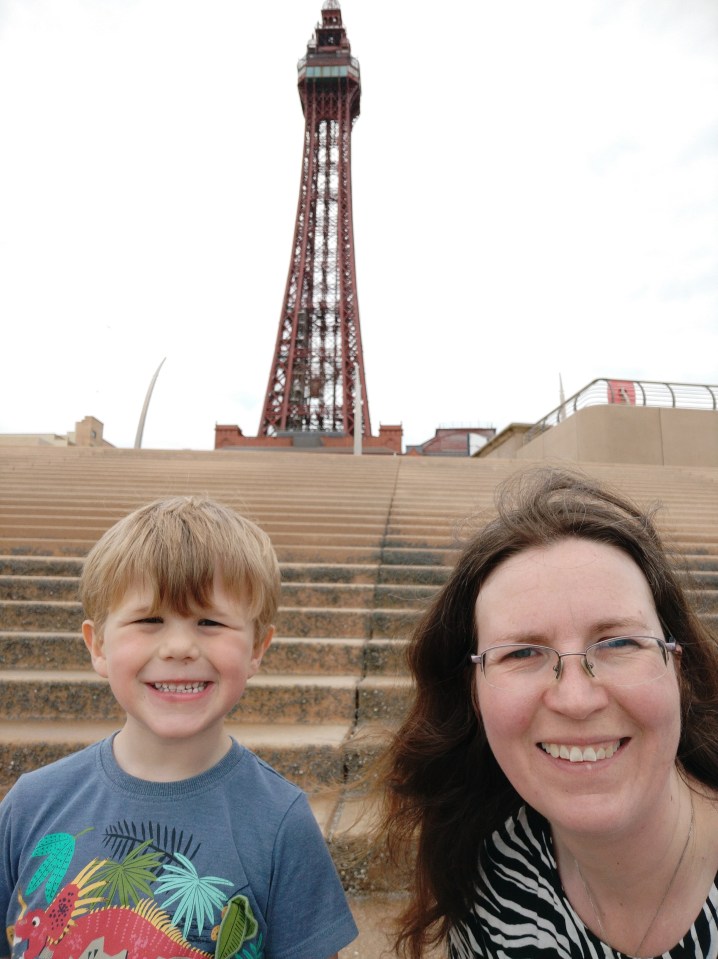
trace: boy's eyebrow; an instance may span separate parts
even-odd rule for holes
[[[126,611],[128,615],[133,615],[147,614],[156,611],[152,599],[143,599],[126,607]]]
[[[236,610],[233,611],[230,607],[213,602],[212,602],[203,607],[193,607],[193,610],[197,615],[208,616],[210,613],[213,617],[221,619],[236,616]]]

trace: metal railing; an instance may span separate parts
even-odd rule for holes
[[[536,423],[523,436],[524,445],[545,431],[579,410],[589,406],[602,405],[622,405],[693,409],[718,410],[718,385],[676,383],[598,378],[566,400]]]

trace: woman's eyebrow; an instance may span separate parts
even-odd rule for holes
[[[521,644],[532,645],[547,645],[550,641],[546,635],[537,631],[509,631],[492,640],[489,645]]]
[[[592,630],[596,632],[619,630],[623,630],[648,629],[647,625],[643,618],[631,616],[626,617],[614,617],[600,620],[593,624]]]
[[[648,629],[646,622],[641,617],[627,616],[625,617],[612,617],[595,621],[589,627],[588,633],[598,633],[608,631],[639,631]],[[530,645],[551,645],[551,638],[541,631],[528,629],[530,630],[510,630],[494,638],[487,645],[523,644]]]

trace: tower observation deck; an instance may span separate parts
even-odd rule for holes
[[[359,63],[352,55],[338,0],[325,0],[315,32],[298,64],[298,87],[305,123],[299,195],[290,262],[276,344],[258,434],[269,438],[285,432],[320,432],[354,435],[356,386],[360,389],[362,435],[371,436],[359,319],[353,229],[351,171],[351,138],[353,123],[359,115],[361,89]]]

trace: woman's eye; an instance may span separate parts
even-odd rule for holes
[[[635,648],[640,645],[633,637],[617,637],[601,641],[601,644],[604,649],[617,649],[615,650],[624,649]]]
[[[515,660],[523,660],[535,657],[539,652],[533,647],[527,646],[519,648],[515,649],[509,652],[505,658]]]

